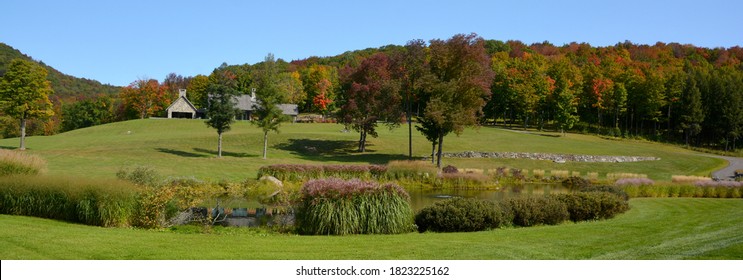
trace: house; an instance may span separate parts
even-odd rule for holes
[[[189,119],[199,118],[203,117],[203,110],[198,110],[187,98],[185,89],[179,89],[179,97],[167,107],[167,118],[191,118]]]
[[[197,109],[187,98],[185,89],[179,89],[179,96],[167,109],[167,118],[205,118],[206,113],[205,109]],[[236,107],[240,112],[236,117],[237,120],[251,120],[254,109],[254,106],[260,107],[261,105],[257,100],[255,94],[255,90],[253,90],[250,95],[240,95],[232,98]],[[298,105],[294,104],[280,104],[276,105],[281,109],[284,115],[288,115],[292,117],[292,121],[296,121],[298,114]]]
[[[236,118],[239,120],[251,120],[254,109],[254,106],[260,107],[262,105],[257,101],[254,88],[250,95],[240,95],[234,98],[236,107],[240,112]],[[281,109],[283,114],[286,115],[291,116],[294,123],[299,113],[297,104],[279,104],[276,106]]]

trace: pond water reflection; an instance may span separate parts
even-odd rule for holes
[[[410,195],[412,209],[416,212],[427,206],[431,205],[437,201],[455,197],[474,198],[497,201],[503,200],[510,197],[514,197],[526,195],[544,195],[569,192],[568,190],[560,184],[534,183],[529,184],[515,185],[501,187],[497,189],[420,189],[408,188],[407,190]]]

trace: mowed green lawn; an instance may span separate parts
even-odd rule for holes
[[[262,234],[246,229],[233,229],[209,234],[118,228],[102,228],[28,217],[0,215],[0,259],[272,259],[463,259],[729,259],[738,260],[743,259],[743,199],[714,199],[656,198],[630,200],[631,210],[611,220],[525,228],[512,228],[470,233],[413,233],[397,235],[311,236]]]
[[[384,126],[379,127],[379,138],[370,138],[367,153],[355,153],[358,136],[356,132],[343,132],[343,124],[283,124],[279,134],[269,133],[268,160],[262,160],[262,131],[246,122],[237,122],[224,136],[224,157],[215,159],[218,135],[201,120],[163,119],[148,119],[122,122],[87,128],[51,136],[34,136],[27,139],[28,152],[40,155],[48,161],[48,175],[59,175],[113,178],[119,169],[140,165],[151,166],[165,176],[190,176],[210,180],[241,180],[255,177],[259,168],[264,165],[283,163],[373,163],[380,164],[407,158],[407,127],[403,126],[390,131]],[[450,164],[462,168],[492,169],[503,166],[531,170],[535,169],[580,171],[584,175],[588,172],[599,172],[601,178],[611,172],[641,173],[655,180],[670,180],[672,175],[697,175],[708,176],[710,172],[726,165],[725,161],[673,146],[647,142],[610,140],[588,135],[570,134],[556,138],[557,134],[529,133],[486,127],[466,130],[461,136],[446,136],[443,149],[447,152],[470,151],[530,152],[602,155],[651,156],[660,157],[660,161],[630,163],[569,163],[560,164],[548,161],[505,159],[444,159],[444,165]],[[414,156],[421,157],[429,155],[431,146],[419,132],[413,131]],[[0,148],[14,148],[19,145],[17,139],[0,139]]]

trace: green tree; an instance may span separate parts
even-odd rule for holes
[[[207,111],[207,118],[206,122],[207,126],[211,127],[217,130],[218,136],[218,157],[221,158],[222,154],[222,134],[230,130],[232,124],[235,120],[237,112],[236,105],[234,99],[237,93],[235,86],[235,75],[229,71],[221,69],[217,69],[210,76],[210,81],[207,90],[208,94]]]
[[[273,54],[268,54],[265,58],[258,75],[257,84],[258,92],[256,96],[258,103],[253,105],[254,112],[257,119],[252,122],[262,129],[264,137],[263,154],[263,159],[267,158],[268,133],[272,131],[279,133],[279,128],[282,122],[287,121],[287,117],[278,106],[282,100],[286,99],[288,93],[284,91],[286,88],[279,87],[279,74]]]
[[[701,93],[697,85],[696,79],[689,77],[681,96],[681,105],[682,103],[680,122],[680,126],[684,132],[684,136],[686,145],[689,146],[689,139],[701,132],[701,124],[704,120],[704,113],[702,107]]]
[[[53,115],[52,104],[48,97],[53,93],[50,82],[46,79],[47,75],[47,71],[42,67],[30,61],[19,59],[14,59],[10,63],[0,82],[0,107],[4,113],[16,119],[20,120],[20,150],[25,150],[26,123],[27,119],[49,117]]]
[[[207,103],[208,95],[207,90],[209,83],[209,77],[204,75],[197,75],[192,78],[186,88],[187,90],[187,96],[188,98],[196,108],[202,108],[206,107]]]
[[[431,96],[424,110],[423,119],[434,124],[434,131],[439,132],[438,139],[437,165],[440,169],[443,149],[443,137],[452,132],[458,135],[463,133],[465,127],[476,125],[486,99],[490,94],[490,88],[493,78],[493,74],[489,64],[490,60],[485,51],[483,39],[474,34],[467,35],[459,34],[445,41],[439,40],[432,40],[429,45],[431,58],[430,60],[431,72],[433,76]]]
[[[559,128],[562,133],[566,130],[571,129],[574,124],[579,120],[577,113],[577,99],[576,94],[582,86],[582,77],[577,67],[571,64],[569,60],[565,59],[561,59],[551,64],[547,72],[550,77],[549,81],[553,89],[551,99],[554,104],[555,114],[555,119]]]
[[[108,123],[113,121],[113,101],[109,96],[101,95],[94,99],[87,99],[63,105],[62,110],[62,116],[61,127],[62,131],[67,131]]]

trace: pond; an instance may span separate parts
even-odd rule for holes
[[[568,189],[559,184],[549,183],[530,183],[526,184],[513,185],[496,188],[478,189],[456,189],[406,188],[410,197],[410,204],[414,214],[422,209],[439,201],[455,197],[474,198],[495,201],[500,201],[508,198],[529,195],[537,195],[541,196],[551,194],[568,192]],[[286,212],[281,209],[268,207],[254,200],[238,199],[233,199],[226,201],[221,201],[224,221],[223,225],[238,226],[255,226],[269,224],[293,224],[294,215]],[[205,205],[201,208],[205,215],[214,211],[214,207]]]

